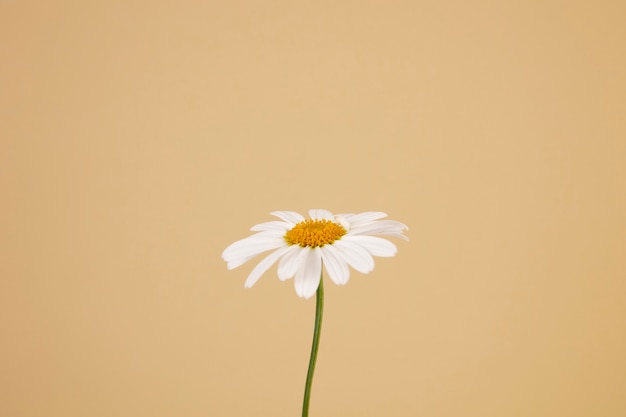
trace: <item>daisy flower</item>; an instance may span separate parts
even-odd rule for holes
[[[283,281],[295,277],[295,290],[299,297],[309,298],[315,294],[319,285],[323,266],[334,284],[343,285],[348,282],[350,274],[349,266],[362,273],[369,273],[374,267],[373,256],[388,257],[394,256],[397,252],[396,246],[389,241],[377,236],[384,235],[408,239],[403,233],[407,226],[397,221],[383,220],[387,215],[382,212],[367,212],[356,214],[344,214],[334,215],[329,211],[321,209],[309,210],[310,219],[306,219],[301,214],[290,211],[277,211],[270,213],[281,220],[266,222],[253,226],[250,230],[258,233],[231,244],[224,250],[222,257],[226,262],[229,270],[238,267],[255,257],[267,251],[273,251],[258,263],[250,273],[245,283],[246,288],[253,286],[263,274],[278,261],[278,278]]]

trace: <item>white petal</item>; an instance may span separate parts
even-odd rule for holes
[[[348,282],[350,273],[348,266],[346,262],[336,248],[331,245],[325,245],[320,248],[322,256],[323,264],[326,269],[331,280],[338,285],[344,285]]]
[[[407,226],[399,222],[391,220],[382,220],[380,221],[375,221],[355,227],[351,228],[349,233],[352,235],[375,234],[391,234],[395,235],[402,232],[404,230],[408,230]]]
[[[282,281],[292,278],[295,274],[300,264],[301,260],[305,256],[308,249],[300,247],[299,245],[291,245],[288,250],[281,259],[278,266],[278,271],[277,271],[279,279]]]
[[[283,233],[292,228],[294,226],[291,224],[286,222],[276,221],[272,221],[263,223],[254,226],[249,230],[254,231],[282,231]]]
[[[352,242],[341,239],[334,242],[333,245],[340,253],[341,257],[345,261],[356,270],[363,273],[367,273],[374,268],[374,261],[371,255],[367,251],[366,249]]]
[[[270,214],[280,218],[285,221],[291,224],[292,226],[306,219],[300,214],[296,212],[290,211],[275,211],[270,213]]]
[[[389,257],[394,256],[397,252],[396,246],[391,242],[385,239],[373,236],[359,235],[347,235],[341,238],[342,240],[356,243],[366,249],[372,256]]]
[[[298,295],[304,298],[310,298],[317,290],[320,280],[322,263],[319,248],[305,250],[306,256],[295,275],[295,288]]]
[[[383,212],[363,212],[365,213],[360,213],[350,217],[349,222],[352,228],[358,227],[360,225],[368,223],[382,218],[387,217],[387,214]]]
[[[409,238],[401,232],[386,232],[384,233],[379,233],[387,236],[396,237],[401,238],[407,241],[409,240]]]
[[[248,277],[245,283],[245,288],[249,288],[253,286],[261,276],[265,272],[282,256],[290,249],[289,245],[278,249],[270,254],[266,257],[260,262],[255,267],[251,272]]]
[[[227,267],[230,269],[236,268],[254,257],[262,253],[283,246],[288,245],[282,237],[269,236],[260,234],[257,234],[233,243],[226,248],[222,254],[222,258],[228,263]]]
[[[254,234],[245,238],[239,240],[229,245],[223,252],[223,254],[227,254],[232,250],[234,250],[240,247],[248,245],[248,243],[256,241],[258,242],[263,241],[272,241],[276,240],[281,236],[275,231],[263,231]]]
[[[334,217],[330,211],[322,209],[312,209],[310,210],[309,211],[309,215],[311,219],[318,220],[334,220]]]
[[[350,219],[355,215],[353,214],[339,214],[335,215],[335,221],[342,225],[346,230],[349,230],[350,226]]]
[[[334,222],[340,225],[347,231],[349,231],[351,227],[350,223],[349,222],[346,217],[339,216],[335,216]]]

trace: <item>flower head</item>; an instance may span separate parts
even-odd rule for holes
[[[334,215],[326,210],[317,209],[309,211],[310,219],[306,219],[298,213],[289,211],[281,211],[271,212],[281,221],[271,221],[253,226],[250,230],[258,233],[231,244],[224,250],[222,257],[227,263],[228,269],[236,268],[262,253],[270,250],[274,250],[258,263],[249,275],[244,286],[249,288],[274,264],[278,261],[278,276],[280,280],[286,280],[295,276],[295,290],[300,297],[308,298],[315,294],[319,284],[323,265],[332,281],[341,286],[348,282],[350,273],[349,266],[362,273],[367,273],[375,267],[372,256],[389,257],[396,255],[397,249],[394,244],[375,235],[393,236],[408,239],[403,233],[407,226],[397,221],[383,220],[387,215],[381,212],[366,212],[358,214],[346,214]]]

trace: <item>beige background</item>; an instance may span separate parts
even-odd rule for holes
[[[54,416],[299,416],[313,322],[314,300],[297,299],[292,282],[279,282],[273,269],[248,291],[242,285],[253,263],[229,272],[219,255],[228,244],[247,235],[251,225],[270,220],[269,211],[326,208],[338,213],[380,210],[409,225],[410,242],[401,242],[395,259],[378,259],[375,271],[366,276],[354,273],[348,286],[327,285],[326,313],[311,409],[311,416],[615,416],[626,416],[626,125],[625,4],[618,1],[455,2],[271,1],[5,1],[1,1],[0,189],[0,415],[9,417]]]

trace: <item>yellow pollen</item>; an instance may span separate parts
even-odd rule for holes
[[[285,239],[289,245],[297,244],[303,247],[320,247],[326,244],[330,244],[339,239],[346,234],[346,230],[340,225],[329,220],[304,220],[296,225],[285,234]]]

